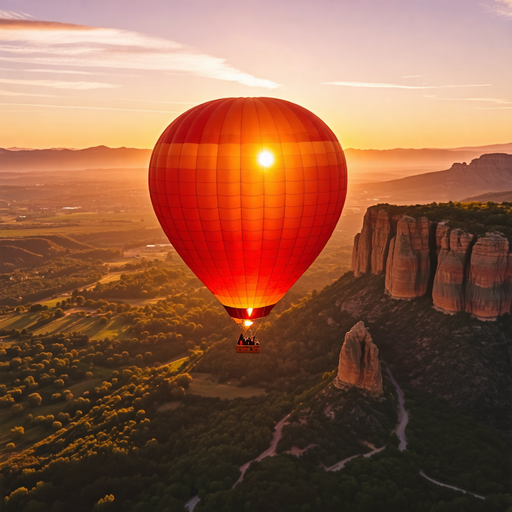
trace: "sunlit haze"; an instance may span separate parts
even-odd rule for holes
[[[302,1],[168,0],[89,2],[70,1],[0,0],[0,147],[52,148],[57,147],[83,148],[97,145],[152,148],[165,127],[188,108],[215,98],[238,96],[272,96],[298,103],[321,117],[334,131],[344,148],[445,147],[472,146],[510,142],[512,127],[512,10],[507,0],[359,1]],[[260,163],[265,167],[273,163],[261,154]]]

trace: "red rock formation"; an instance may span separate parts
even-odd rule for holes
[[[512,299],[510,291],[510,283],[512,283],[510,266],[511,256],[509,252],[509,241],[500,233],[487,233],[485,237],[479,239],[473,247],[471,255],[470,265],[465,297],[465,310],[480,318],[487,319],[492,319],[506,312],[510,312]]]
[[[377,213],[372,233],[372,246],[370,264],[372,274],[378,274],[385,271],[390,240],[391,240],[393,231],[391,222],[388,213],[381,208]]]
[[[391,218],[385,210],[372,207],[366,213],[361,234],[356,235],[354,246],[352,268],[356,277],[366,273],[380,274],[385,267],[385,288],[393,298],[409,299],[426,295],[431,275],[431,256],[437,252],[438,260],[434,275],[432,297],[435,308],[448,312],[467,311],[482,319],[493,319],[502,314],[512,311],[512,249],[506,237],[498,233],[489,233],[475,242],[475,236],[460,229],[450,229],[444,222],[438,225],[436,231],[436,247],[430,237],[431,222],[425,217],[417,219],[404,215]]]
[[[438,262],[434,280],[432,295],[434,305],[438,308],[448,312],[456,312],[464,310],[465,293],[465,273],[469,262],[471,251],[471,246],[474,236],[459,229],[451,229],[447,226],[443,224],[438,224],[436,232],[436,238],[438,253]]]
[[[421,217],[417,220],[404,214],[398,222],[396,236],[391,240],[387,259],[385,284],[387,292],[394,298],[409,299],[422,296],[426,293],[430,274],[430,249],[429,245],[430,223],[427,217]]]
[[[383,393],[382,377],[380,365],[378,357],[378,348],[374,343],[363,322],[358,322],[346,335],[340,354],[339,361],[338,374],[333,384],[339,388],[350,386],[354,386],[364,389],[373,394],[380,395]]]
[[[352,256],[352,268],[356,277],[361,275],[370,271],[370,267],[372,244],[372,234],[375,215],[375,209],[369,208],[365,215],[362,228],[361,233],[357,234],[354,240],[354,244]]]
[[[352,256],[352,268],[356,277],[368,272],[375,274],[379,274],[385,270],[386,261],[388,250],[389,242],[391,238],[393,229],[388,213],[384,209],[369,208],[366,212],[361,233],[357,234],[354,240],[354,244]]]

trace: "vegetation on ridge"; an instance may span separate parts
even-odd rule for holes
[[[499,203],[489,202],[459,202],[435,203],[428,204],[406,205],[401,206],[385,204],[379,204],[371,207],[377,209],[385,209],[390,216],[403,214],[415,217],[425,216],[435,222],[447,221],[448,226],[460,229],[481,236],[487,232],[498,231],[502,233],[512,242],[512,203],[508,202]]]

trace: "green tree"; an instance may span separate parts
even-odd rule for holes
[[[29,406],[34,407],[41,405],[42,401],[42,398],[40,394],[38,393],[31,393],[28,397]]]

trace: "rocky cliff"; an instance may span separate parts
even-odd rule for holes
[[[463,311],[465,308],[465,295],[466,273],[471,255],[471,248],[474,236],[459,229],[450,229],[446,224],[438,224],[436,232],[436,245],[438,262],[433,285],[432,296],[434,304],[440,309],[449,312]]]
[[[396,298],[408,299],[424,295],[428,287],[430,272],[430,249],[429,245],[431,224],[427,217],[416,219],[404,214],[397,222],[396,234],[390,241],[386,267],[386,288],[390,295]],[[381,252],[380,248],[376,247],[376,251]]]
[[[379,395],[383,393],[382,375],[378,355],[379,352],[363,322],[358,322],[345,336],[344,343],[341,350],[339,360],[338,373],[333,385],[339,388],[350,386],[356,386],[365,390],[372,394]]]
[[[365,216],[362,232],[355,237],[352,260],[352,268],[356,277],[366,273],[378,274],[385,271],[385,289],[392,298],[409,299],[431,294],[435,308],[451,313],[466,311],[481,319],[495,319],[500,315],[512,311],[512,248],[507,237],[498,232],[490,232],[477,236],[461,229],[452,229],[444,222],[436,222],[423,215],[417,218],[403,214],[393,215],[379,206],[369,208]]]

